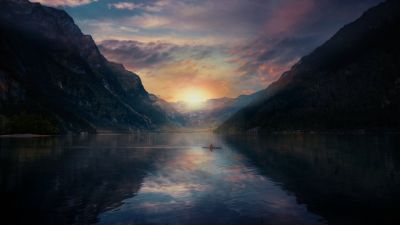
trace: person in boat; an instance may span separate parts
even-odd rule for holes
[[[213,144],[210,144],[209,147],[211,149],[215,148],[214,147]]]

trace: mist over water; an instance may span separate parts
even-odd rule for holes
[[[179,133],[173,134],[103,135],[21,138],[0,138],[0,196],[3,206],[2,224],[281,224],[399,224],[400,218],[397,214],[400,197],[400,141],[397,135],[330,135],[308,134],[276,135],[257,137],[232,137],[222,138],[209,133]],[[203,147],[212,144],[223,148],[211,150]]]

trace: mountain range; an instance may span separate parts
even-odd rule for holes
[[[358,19],[339,30],[334,36],[301,60],[265,89],[250,95],[243,95],[236,98],[224,98],[207,100],[199,109],[193,110],[180,103],[169,103],[153,94],[147,92],[138,75],[125,69],[122,65],[109,61],[101,54],[91,36],[83,34],[73,20],[65,11],[22,0],[1,0],[0,5],[0,134],[19,133],[61,133],[135,131],[169,130],[184,127],[207,128],[217,127],[216,132],[229,133],[291,131],[381,130],[398,130],[400,126],[400,28],[400,1],[388,0],[367,11]]]
[[[387,0],[366,12],[357,20],[343,27],[330,39],[311,53],[303,58],[275,82],[265,89],[262,97],[240,110],[218,127],[217,132],[226,133],[254,133],[265,132],[359,130],[399,130],[400,124],[400,2],[396,0]]]
[[[124,131],[153,130],[165,127],[177,127],[184,123],[184,118],[165,101],[147,92],[143,86],[139,76],[126,70],[122,65],[108,61],[99,51],[91,36],[83,34],[70,16],[62,10],[44,6],[38,3],[32,3],[27,0],[1,0],[0,5],[0,133],[51,133]]]
[[[264,91],[260,91],[252,94],[246,95],[241,95],[235,98],[231,98],[225,97],[221,98],[209,99],[194,106],[182,101],[178,102],[171,103],[174,109],[183,115],[186,119],[185,126],[191,129],[214,129],[242,108],[246,106],[257,99],[262,96]]]

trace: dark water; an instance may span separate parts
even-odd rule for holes
[[[187,134],[100,135],[95,136],[22,138],[0,138],[0,202],[2,206],[0,224],[58,225],[67,224],[157,224],[166,225],[197,224],[201,225],[258,224],[284,225],[351,224],[359,225],[380,224],[400,224],[400,138],[395,135],[276,135],[264,137],[234,137],[222,139],[207,133]],[[200,147],[212,143],[224,148],[212,151]]]

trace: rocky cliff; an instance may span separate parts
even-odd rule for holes
[[[158,98],[145,90],[138,75],[128,71],[121,65],[107,61],[99,51],[95,43],[90,35],[84,35],[65,11],[44,6],[24,0],[1,0],[0,5],[0,133],[34,133],[87,132],[143,130],[157,129],[164,126],[172,126],[182,121],[178,112],[165,112]]]

